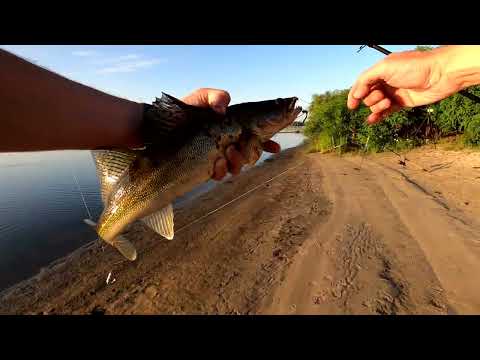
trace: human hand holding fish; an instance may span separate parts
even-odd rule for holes
[[[229,93],[223,90],[208,88],[199,88],[181,100],[190,105],[204,108],[209,107],[218,113],[225,114],[231,99]],[[248,162],[242,154],[245,150],[246,143],[243,141],[239,143],[230,145],[225,152],[226,157],[220,156],[216,161],[214,165],[213,179],[219,181],[225,177],[229,171],[232,175],[239,175],[241,168]],[[281,150],[279,144],[271,140],[268,140],[262,144],[262,150],[271,153],[277,153]],[[262,153],[258,153],[256,162],[260,157]]]
[[[220,97],[223,104],[228,103],[228,94],[219,90],[201,89],[192,97],[187,97],[184,102],[165,94],[151,105],[145,104],[143,125],[140,134],[144,141],[144,148],[140,150],[124,149],[92,150],[101,186],[102,199],[105,206],[98,223],[86,219],[86,223],[94,227],[100,238],[114,247],[129,260],[133,261],[138,257],[134,246],[122,233],[127,225],[139,219],[155,232],[169,240],[174,239],[174,213],[172,203],[176,198],[183,195],[213,177],[221,177],[226,171],[227,158],[232,163],[253,165],[259,158],[262,151],[266,148],[274,149],[279,146],[271,140],[272,136],[293,122],[302,111],[301,107],[296,106],[297,97],[237,104],[227,107],[225,111],[211,110],[218,103],[211,104],[212,98]],[[197,104],[193,106],[185,102]]]
[[[0,90],[0,134],[4,134],[0,142],[0,152],[56,150],[91,150],[96,166],[104,209],[97,224],[90,219],[84,221],[94,227],[99,237],[116,248],[129,260],[135,260],[137,256],[135,248],[122,234],[126,226],[139,219],[157,233],[170,240],[174,237],[172,201],[211,179],[221,180],[229,170],[235,176],[245,164],[254,165],[263,151],[278,152],[281,147],[270,139],[279,131],[293,122],[303,109],[295,106],[297,98],[293,97],[231,105],[229,93],[221,90],[205,88],[196,91],[181,100],[165,94],[151,104],[145,104],[114,96],[70,80],[0,49],[0,76],[2,83]]]
[[[2,83],[0,90],[0,134],[5,134],[0,141],[0,152],[63,150],[73,149],[78,150],[104,149],[114,147],[143,147],[137,130],[142,122],[143,104],[107,94],[63,77],[49,70],[31,63],[0,48],[0,76]],[[231,97],[226,91],[202,87],[183,98],[184,103],[195,106],[212,108],[219,114],[225,113]],[[213,179],[221,180],[229,170],[234,175],[239,173],[244,163],[241,143],[226,152],[226,157],[220,157],[214,166]],[[280,150],[278,144],[271,142],[265,142],[264,151],[276,152]]]

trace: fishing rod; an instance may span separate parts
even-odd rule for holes
[[[392,52],[378,45],[362,45],[357,52],[357,53],[367,46],[380,52],[386,55],[390,55]],[[462,90],[458,92],[464,96],[475,102],[480,103],[480,97],[477,96],[471,93],[466,90]]]
[[[302,110],[302,114],[305,114],[305,116],[302,122],[302,124],[305,124],[305,122],[308,117],[308,110]]]

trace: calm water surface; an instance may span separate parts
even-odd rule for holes
[[[83,222],[84,218],[92,217],[96,221],[102,210],[102,206],[94,164],[89,151],[55,151],[49,152],[9,153],[0,154],[0,290],[12,285],[37,273],[42,267],[87,243],[96,239],[96,234]],[[300,134],[290,133],[276,135],[273,139],[282,145],[282,149],[298,146],[305,138]],[[186,202],[215,186],[215,181],[210,181],[177,200],[176,206],[180,206]],[[272,154],[264,153],[259,161],[263,161]]]

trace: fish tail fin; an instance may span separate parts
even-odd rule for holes
[[[131,242],[123,236],[119,234],[113,241],[112,245],[125,257],[129,260],[131,261],[135,261],[137,257],[137,252],[135,248]]]
[[[95,228],[97,224],[93,221],[90,219],[83,219],[84,222],[88,225]]]

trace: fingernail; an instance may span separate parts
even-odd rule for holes
[[[354,92],[353,96],[354,98],[359,99],[361,98],[362,94],[361,90],[359,89],[358,89]]]

